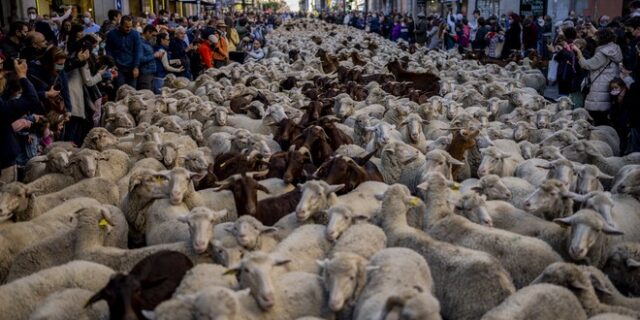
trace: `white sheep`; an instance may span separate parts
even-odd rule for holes
[[[326,236],[328,240],[334,242],[333,247],[329,253],[330,257],[339,252],[349,252],[358,254],[367,259],[379,251],[386,247],[387,238],[382,229],[369,223],[357,221],[362,220],[368,220],[369,216],[356,214],[346,206],[342,205],[338,205],[330,208],[328,212],[330,219],[326,229]]]
[[[227,268],[217,264],[204,263],[193,266],[185,275],[173,295],[173,297],[178,297],[182,295],[194,294],[209,287],[218,286],[233,289],[237,287],[237,281],[235,277],[224,274]]]
[[[89,300],[94,294],[93,291],[77,288],[71,288],[58,291],[50,295],[40,303],[28,319],[31,320],[63,320],[68,319],[87,320],[98,319],[105,320],[109,319],[109,311],[107,303],[104,300],[85,307],[81,302]]]
[[[99,290],[114,272],[113,270],[103,265],[86,261],[73,261],[66,264],[41,271],[33,274],[0,287],[0,303],[3,314],[7,319],[26,320],[37,307],[43,301],[51,294],[59,290],[70,288],[78,288],[96,292],[95,291]]]

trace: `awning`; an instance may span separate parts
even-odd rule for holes
[[[215,4],[214,2],[201,0],[200,1],[196,0],[175,0],[175,1],[183,3],[192,4],[197,4],[199,1],[200,5],[209,6],[215,6]]]

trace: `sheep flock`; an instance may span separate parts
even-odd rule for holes
[[[620,156],[620,138],[611,126],[593,126],[588,111],[574,108],[568,98],[551,101],[541,96],[547,81],[528,59],[501,66],[465,59],[456,52],[430,51],[392,42],[352,28],[308,19],[292,20],[269,34],[265,60],[210,69],[193,81],[169,75],[160,95],[124,85],[117,90],[117,101],[107,103],[102,110],[102,126],[92,129],[80,147],[58,141],[27,164],[24,181],[0,185],[0,319],[347,319],[464,320],[487,319],[640,319],[640,153]]]

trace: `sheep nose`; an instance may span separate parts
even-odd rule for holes
[[[531,203],[530,201],[526,201],[524,204],[524,206],[527,210],[528,209],[531,207]]]
[[[293,178],[291,174],[285,174],[283,178],[283,181],[288,184],[292,182]]]
[[[265,308],[269,308],[273,306],[274,304],[274,298],[272,293],[268,293],[270,294],[262,294],[261,297],[262,302],[263,300],[262,306]]]
[[[330,309],[335,312],[336,312],[342,309],[343,305],[343,302],[339,300],[334,300],[333,298],[329,303]]]
[[[512,197],[512,193],[508,191],[506,194],[505,194],[508,199],[511,199]]]
[[[334,231],[330,231],[332,232],[327,232],[327,239],[332,242],[336,240],[337,236],[337,233]]]
[[[490,219],[484,219],[483,218],[482,223],[485,225],[489,227],[492,227],[493,225],[492,220]]]
[[[586,251],[584,248],[574,247],[572,246],[570,249],[570,253],[573,258],[578,259],[583,257],[586,255]]]

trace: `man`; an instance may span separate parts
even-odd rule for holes
[[[416,43],[420,45],[420,46],[424,46],[427,40],[426,34],[427,30],[427,23],[425,14],[423,12],[419,12],[417,16],[418,17],[418,21],[415,28],[415,33]]]
[[[20,147],[17,141],[12,124],[29,112],[42,113],[40,109],[41,105],[36,92],[32,84],[27,78],[27,63],[23,60],[15,60],[13,63],[13,67],[19,80],[22,91],[20,98],[5,101],[0,97],[0,182],[7,183],[17,181],[17,172],[16,159],[20,152]],[[27,126],[31,124],[23,122],[22,126]],[[0,77],[4,77],[3,72],[0,72]],[[0,88],[0,91],[4,91],[4,88]]]
[[[30,32],[27,36],[25,46],[20,53],[20,57],[27,60],[29,62],[35,61],[41,59],[44,54],[49,47],[48,43],[43,34],[36,32]]]
[[[138,90],[148,89],[152,89],[152,84],[154,76],[156,72],[156,64],[155,59],[163,56],[164,52],[160,51],[154,53],[154,42],[158,33],[155,27],[151,25],[146,25],[144,28],[142,37],[143,39],[141,43],[142,51],[142,55],[140,61],[140,75],[138,79]]]
[[[120,11],[113,9],[108,11],[108,20],[105,20],[100,30],[101,33],[106,34],[111,31],[111,30],[116,29],[120,22],[122,15]]]
[[[29,21],[29,27],[31,31],[35,31],[41,33],[49,43],[57,45],[57,38],[55,34],[52,30],[49,24],[40,17],[38,15],[35,7],[29,7],[27,10],[27,14]]]
[[[133,29],[133,18],[130,16],[123,16],[120,21],[119,28],[110,31],[106,37],[106,48],[107,55],[113,57],[116,63],[118,70],[118,76],[113,84],[116,88],[126,83],[135,88],[139,72],[140,61],[142,56],[141,42],[139,33]]]
[[[18,57],[25,44],[28,33],[28,24],[24,22],[20,21],[14,21],[10,27],[10,31],[8,35],[0,44],[0,50],[4,55],[6,59],[14,59]]]
[[[83,18],[83,23],[84,29],[83,33],[84,35],[89,34],[94,34],[99,32],[100,30],[100,26],[98,25],[92,20],[91,15],[89,12],[85,12]]]
[[[630,8],[630,17],[639,17],[640,15],[640,0],[634,0],[636,1],[632,1],[629,6]]]

